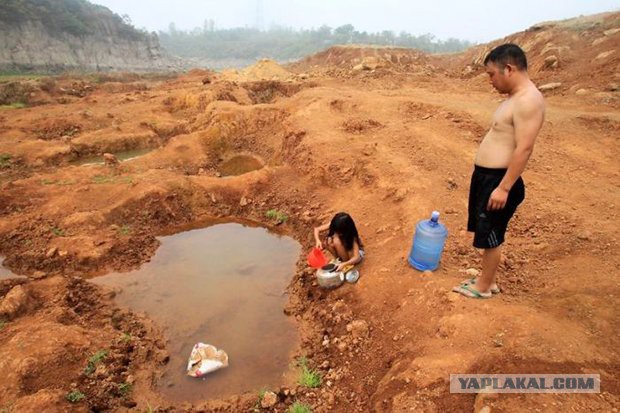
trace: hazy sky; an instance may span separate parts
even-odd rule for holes
[[[527,28],[542,21],[555,20],[608,11],[620,11],[620,0],[530,0],[510,1],[488,0],[283,0],[92,0],[90,2],[106,6],[118,14],[128,14],[136,27],[151,31],[166,30],[170,22],[175,22],[177,29],[187,30],[202,25],[205,19],[214,19],[217,28],[227,28],[248,26],[257,27],[257,4],[262,3],[263,28],[268,28],[272,25],[288,26],[298,28],[312,28],[326,24],[334,28],[349,23],[355,26],[356,30],[373,32],[387,30],[396,32],[405,31],[415,35],[431,33],[441,39],[452,37],[477,42],[487,42]]]

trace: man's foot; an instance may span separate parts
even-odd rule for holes
[[[492,294],[490,291],[486,292],[482,292],[477,290],[474,286],[470,285],[460,285],[453,288],[452,291],[459,293],[467,297],[471,298],[482,299],[491,298]]]
[[[461,282],[461,285],[475,285],[476,283],[476,278],[470,278],[472,279],[468,279]],[[499,294],[501,291],[497,284],[493,284],[490,288],[491,293],[495,294]]]

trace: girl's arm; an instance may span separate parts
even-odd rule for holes
[[[314,228],[314,232],[315,244],[317,248],[323,249],[323,245],[319,235],[321,231],[324,231],[329,229],[329,222],[325,224]]]
[[[352,257],[348,260],[339,264],[337,268],[338,271],[342,270],[342,268],[348,265],[354,265],[358,264],[361,260],[361,257],[359,251],[360,250],[357,241],[354,241],[352,255]]]

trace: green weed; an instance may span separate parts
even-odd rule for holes
[[[119,235],[124,236],[128,236],[131,232],[131,227],[127,225],[122,225],[118,230]]]
[[[56,182],[57,185],[64,186],[73,185],[77,182],[73,180],[60,180]]]
[[[287,411],[287,413],[312,413],[312,409],[306,404],[300,402],[296,402],[292,405],[291,405]]]
[[[15,102],[10,104],[4,105],[0,105],[0,110],[4,110],[21,109],[26,107],[28,106],[24,103],[20,102]]]
[[[86,398],[85,394],[84,394],[78,390],[74,390],[70,392],[64,397],[70,402],[73,403],[81,402],[80,401]]]
[[[52,234],[58,237],[64,237],[65,235],[64,231],[62,229],[55,227],[53,227],[49,230],[51,230]]]
[[[9,167],[11,163],[12,155],[11,155],[7,153],[1,153],[0,156],[0,168],[7,168]]]
[[[267,389],[264,389],[264,388],[259,391],[257,400],[252,411],[255,412],[260,412],[261,408],[261,404],[264,397],[267,391]]]
[[[0,331],[2,331],[5,327],[7,324],[7,323],[4,319],[0,319]]]
[[[129,383],[120,383],[119,385],[118,383],[118,388],[122,396],[125,396],[130,393],[133,389],[133,385]]]
[[[298,362],[298,366],[302,369],[301,370],[298,381],[300,385],[309,388],[316,388],[320,387],[322,380],[321,374],[318,372],[309,368],[307,360],[305,357],[301,357]]]
[[[114,183],[114,178],[113,176],[99,175],[94,175],[96,176],[92,177],[92,182],[96,184]]]
[[[288,218],[288,216],[284,213],[275,209],[270,209],[265,214],[267,218],[275,220],[279,224],[287,222]]]
[[[88,359],[87,367],[84,369],[85,374],[89,375],[93,373],[96,369],[97,364],[98,364],[106,358],[108,354],[106,350],[100,350],[97,352]]]
[[[46,185],[55,185],[64,186],[73,185],[77,182],[73,180],[54,180],[45,178],[47,179],[41,179],[41,184]]]
[[[118,183],[133,184],[135,179],[131,176],[116,177],[112,175],[96,175],[91,178],[91,182],[95,184],[102,184],[120,182]]]

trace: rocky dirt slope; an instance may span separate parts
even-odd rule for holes
[[[28,1],[6,0],[0,3],[0,71],[20,71],[57,72],[69,70],[101,71],[114,70],[139,71],[163,71],[177,68],[178,63],[163,53],[156,35],[138,31],[115,14],[105,7],[92,4],[84,0],[62,0]]]

